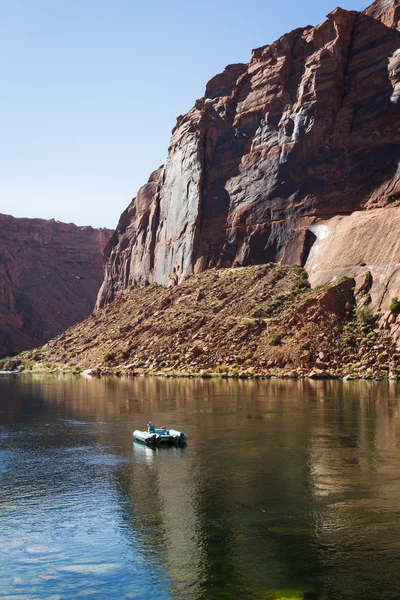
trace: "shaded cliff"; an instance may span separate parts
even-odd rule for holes
[[[111,234],[111,230],[80,227],[51,220],[16,218],[6,215],[0,215],[0,357],[40,345],[75,323],[85,318],[93,309],[98,291],[103,278],[102,253],[105,245]]]
[[[254,50],[249,63],[231,65],[207,84],[205,94],[186,115],[178,117],[172,136],[166,164],[154,172],[124,213],[105,251],[106,271],[97,306],[106,306],[117,296],[137,283],[154,282],[165,284],[178,284],[188,275],[213,267],[244,266],[272,261],[304,265],[310,273],[318,262],[315,226],[336,217],[371,209],[382,209],[382,227],[392,222],[386,207],[396,207],[400,199],[400,175],[398,167],[400,156],[400,34],[397,28],[400,17],[399,0],[378,0],[362,13],[337,8],[319,26],[296,29],[270,45]],[[363,236],[345,274],[354,276],[351,267],[361,264],[373,271],[377,256],[370,253],[368,266],[364,261]],[[326,261],[321,283],[335,278],[342,265],[334,256]],[[390,298],[383,299],[385,284],[376,288],[376,303],[386,310]],[[392,232],[393,237],[400,235],[400,221],[396,218]],[[313,264],[307,264],[312,252]]]

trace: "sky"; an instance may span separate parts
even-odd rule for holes
[[[115,228],[120,215],[152,172],[165,162],[169,140],[177,116],[190,110],[196,99],[203,96],[207,81],[230,63],[248,62],[252,49],[270,43],[294,28],[319,24],[337,5],[338,0],[287,0],[283,3],[276,0],[203,0],[197,3],[177,0],[0,0],[0,212],[19,217],[37,217],[100,227]],[[341,0],[340,7],[350,10],[363,10],[369,2],[354,0]]]

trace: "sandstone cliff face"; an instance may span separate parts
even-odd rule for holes
[[[377,0],[364,13],[335,9],[321,25],[294,30],[272,44],[253,51],[249,64],[230,65],[207,84],[205,94],[186,115],[178,117],[172,136],[166,164],[153,174],[123,215],[106,250],[106,275],[96,306],[102,307],[137,282],[179,283],[187,276],[214,266],[242,266],[278,261],[285,263],[306,265],[316,237],[314,226],[335,217],[369,209],[382,209],[383,225],[391,218],[385,207],[395,206],[400,198],[400,103],[398,99],[400,92],[400,0]],[[340,251],[324,268],[324,280],[335,278]],[[364,262],[354,250],[353,265]],[[314,248],[313,269],[319,260]]]
[[[335,265],[335,279],[351,276],[356,278],[356,290],[363,288],[365,281],[369,280],[368,289],[363,289],[371,298],[373,304],[378,310],[383,305],[388,306],[392,297],[396,295],[400,289],[400,224],[400,210],[394,207],[361,212],[357,211],[348,216],[338,216],[325,220],[319,220],[310,228],[317,238],[310,252],[306,265],[312,287],[324,284],[328,280],[332,279],[332,265]]]
[[[38,346],[88,315],[92,311],[102,279],[102,253],[105,245],[111,234],[108,229],[96,229],[40,219],[19,219],[6,215],[0,215],[0,357]]]

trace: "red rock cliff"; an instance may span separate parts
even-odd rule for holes
[[[106,276],[98,298],[98,307],[102,307],[136,282],[179,283],[186,275],[214,266],[236,266],[279,261],[306,265],[316,238],[315,225],[340,215],[344,217],[358,211],[372,208],[385,212],[385,206],[395,206],[400,199],[400,175],[398,167],[400,156],[400,44],[400,0],[378,0],[362,13],[337,8],[319,26],[296,29],[272,44],[253,51],[249,64],[230,65],[207,84],[205,94],[186,115],[178,117],[172,136],[166,164],[153,174],[123,215],[106,249]],[[334,260],[325,270],[325,280],[336,276]],[[316,268],[318,257],[314,251],[312,268]]]
[[[103,278],[102,255],[104,247],[111,234],[108,229],[96,229],[40,219],[19,219],[6,215],[0,215],[0,357],[40,345],[90,314]]]

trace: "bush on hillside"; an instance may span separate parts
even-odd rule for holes
[[[355,309],[356,318],[359,325],[365,332],[369,331],[374,328],[376,322],[378,317],[372,310],[371,306],[368,305]]]
[[[398,297],[396,296],[392,298],[389,307],[389,309],[392,314],[396,315],[400,314],[400,302]]]

